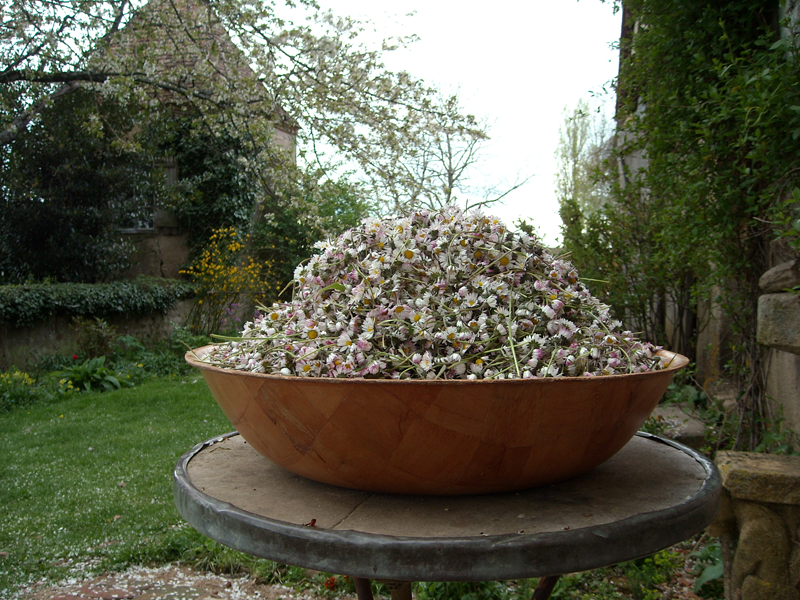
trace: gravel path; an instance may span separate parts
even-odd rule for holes
[[[245,576],[222,576],[193,570],[184,566],[169,565],[161,568],[136,567],[121,573],[109,573],[90,579],[69,579],[56,586],[33,586],[20,595],[21,600],[244,600],[323,600],[321,596],[301,592],[279,585],[258,584]],[[693,591],[694,577],[687,572],[677,574],[673,580],[660,588],[663,600],[701,600]],[[630,594],[626,594],[625,583],[620,581],[619,589],[623,598],[631,598]],[[338,600],[356,600],[354,596],[342,595]]]
[[[162,568],[136,567],[120,573],[109,573],[90,579],[69,579],[56,586],[38,587],[34,586],[22,594],[21,598],[25,600],[201,600],[205,599],[222,600],[321,600],[316,595],[299,593],[290,588],[278,585],[257,584],[247,576],[230,577],[195,571],[187,567],[170,565]],[[356,598],[343,596],[347,600]]]

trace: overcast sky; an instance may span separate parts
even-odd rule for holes
[[[508,196],[504,206],[494,206],[486,211],[501,216],[508,224],[522,216],[533,222],[548,244],[558,241],[560,224],[554,190],[556,164],[554,158],[564,107],[573,107],[579,99],[600,93],[618,72],[618,54],[610,45],[620,37],[621,14],[614,14],[611,5],[600,0],[500,0],[471,4],[449,0],[321,0],[322,6],[331,8],[336,13],[371,22],[377,37],[416,33],[421,39],[409,48],[388,54],[386,64],[391,70],[404,70],[448,92],[458,92],[466,112],[489,119],[491,139],[485,147],[484,160],[472,183],[485,179],[486,185],[511,183],[532,175],[528,183]]]

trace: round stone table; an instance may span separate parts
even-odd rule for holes
[[[394,599],[410,598],[410,581],[482,581],[542,577],[533,599],[548,598],[560,574],[588,570],[642,557],[691,537],[711,522],[717,511],[721,487],[720,476],[712,462],[687,447],[640,432],[619,453],[587,474],[564,482],[516,492],[469,496],[413,496],[378,494],[336,487],[308,480],[283,469],[255,452],[238,434],[234,433],[200,443],[180,459],[174,473],[175,502],[181,515],[199,532],[229,547],[278,562],[353,577],[360,600],[371,599],[369,580],[389,581]]]

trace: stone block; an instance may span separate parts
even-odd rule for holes
[[[757,335],[757,341],[761,344],[780,350],[800,355],[800,295],[792,293],[777,293],[775,294],[765,294],[759,297],[758,304]]]
[[[781,414],[784,419],[782,427],[800,432],[800,355],[775,349],[770,349],[768,359],[769,368],[766,383],[766,392],[767,396],[778,410],[775,414]]]
[[[733,498],[761,502],[796,505],[800,503],[800,456],[783,456],[743,452],[724,451],[718,453],[715,461],[721,473],[724,488],[730,493]]]
[[[703,446],[705,439],[705,424],[690,415],[688,406],[670,405],[660,405],[653,411],[652,416],[665,425],[666,430],[662,436],[699,450]]]
[[[787,289],[800,285],[800,261],[795,260],[782,263],[774,267],[763,274],[759,280],[759,286],[764,293],[774,293],[783,292]]]

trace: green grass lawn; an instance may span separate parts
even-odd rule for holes
[[[335,594],[323,584],[353,593],[352,584],[344,578],[321,574],[309,581],[305,570],[256,559],[222,547],[198,534],[182,520],[173,504],[172,471],[179,457],[198,443],[232,429],[199,375],[180,377],[161,377],[134,387],[108,392],[84,392],[0,414],[0,599],[15,598],[30,584],[123,569],[133,564],[156,565],[178,561],[217,571],[238,572],[246,570],[257,577],[298,587],[313,586],[313,592],[324,595]],[[600,599],[631,598],[649,600],[658,597],[654,585],[669,579],[682,560],[672,551],[614,568],[563,577],[554,593],[553,599]],[[464,584],[418,583],[413,590],[418,600],[486,599],[511,600],[529,598],[534,580],[504,583],[494,582]],[[622,578],[634,585],[634,591],[622,595],[611,581]]]
[[[133,562],[160,562],[177,559],[203,540],[183,523],[172,502],[172,470],[179,457],[196,443],[232,429],[199,376],[181,378],[160,378],[137,387],[106,393],[77,393],[51,404],[37,405],[0,415],[0,552],[8,554],[0,558],[0,597],[10,597],[26,583],[44,578],[56,580],[78,570],[87,571],[120,568]]]

